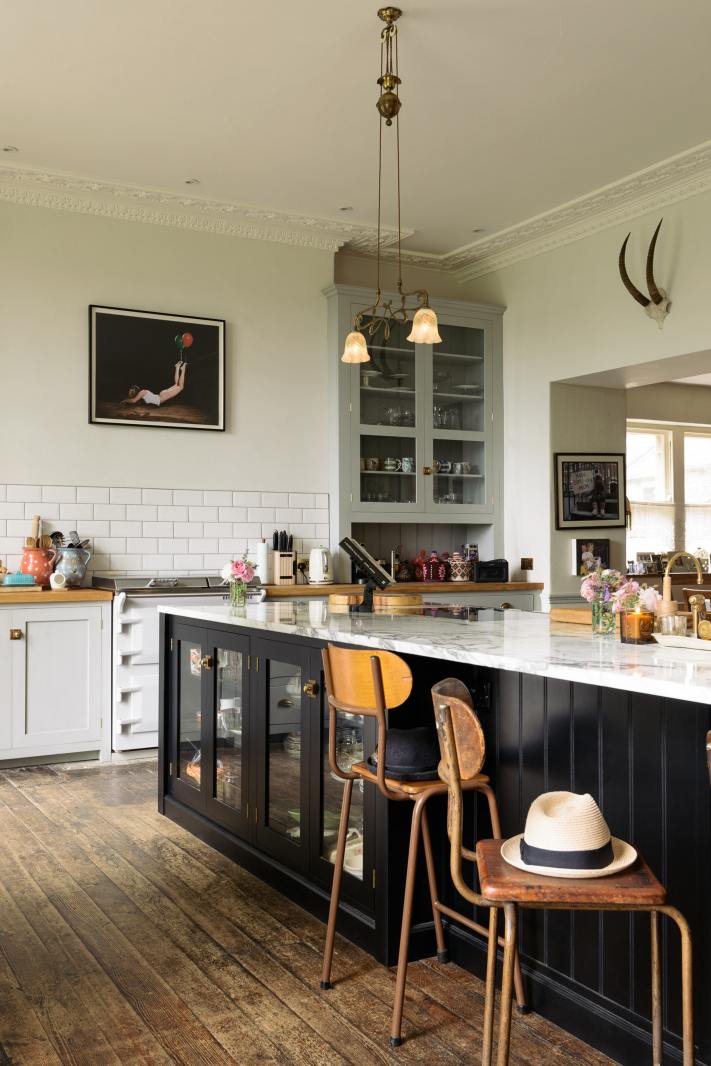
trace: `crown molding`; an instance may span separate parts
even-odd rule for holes
[[[0,166],[0,200],[18,204],[95,215],[116,220],[167,226],[236,237],[288,244],[334,252],[348,242],[358,249],[377,245],[377,230],[373,226],[340,220],[282,212],[231,202],[177,194],[158,189],[117,183],[29,167]],[[397,231],[388,227],[383,232],[381,240],[385,247],[397,241]]]
[[[463,283],[584,238],[603,230],[710,190],[711,186],[711,142],[706,142],[693,148],[551,210],[450,252],[436,255],[403,248],[402,259],[408,264],[453,273],[459,282]],[[397,251],[390,246],[382,251],[385,258],[392,259]],[[361,239],[362,249],[366,239]]]
[[[179,194],[27,167],[0,166],[0,201],[95,215],[117,220],[175,227],[241,238],[268,241],[334,252],[341,250],[365,257],[374,257],[377,250],[377,228],[371,225],[277,211],[231,202]],[[461,284],[576,241],[639,216],[711,190],[711,140],[551,210],[449,252],[438,254],[402,248],[402,259],[406,264],[452,273]],[[397,231],[385,226],[381,234],[381,256],[392,261],[397,255]],[[402,230],[402,240],[412,239],[416,231]]]

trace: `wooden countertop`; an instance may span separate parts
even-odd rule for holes
[[[406,593],[417,592],[426,596],[429,593],[448,593],[453,595],[464,592],[528,592],[541,591],[544,587],[543,583],[525,582],[490,583],[462,582],[402,582],[394,585],[389,591]],[[352,593],[363,589],[363,585],[355,584],[312,585],[304,584],[282,586],[266,585],[267,599],[290,597],[326,596],[332,593]]]
[[[77,589],[30,591],[23,590],[21,586],[16,586],[11,592],[0,591],[0,606],[7,604],[25,604],[72,603],[106,601],[112,601],[113,593],[109,590],[87,588]]]

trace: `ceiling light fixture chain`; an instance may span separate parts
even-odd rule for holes
[[[386,23],[381,32],[380,76],[378,80],[381,93],[376,105],[379,115],[377,235],[376,288],[374,304],[355,315],[352,330],[346,338],[342,360],[351,364],[370,361],[364,329],[372,339],[381,329],[384,341],[388,341],[394,321],[405,325],[409,320],[408,311],[414,311],[411,332],[406,339],[415,343],[433,344],[441,341],[435,312],[429,306],[429,293],[425,290],[403,291],[401,244],[401,180],[399,114],[401,110],[397,21],[403,12],[397,7],[385,7],[378,10],[378,17]],[[391,127],[394,118],[395,124],[398,286],[399,306],[393,309],[393,300],[382,301],[381,290],[382,156],[383,146],[383,126]],[[408,301],[414,304],[408,308]],[[364,319],[369,319],[364,327]]]

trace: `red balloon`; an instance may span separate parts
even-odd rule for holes
[[[187,349],[191,347],[193,343],[193,335],[187,332],[182,335],[183,347]]]

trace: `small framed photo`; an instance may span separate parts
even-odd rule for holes
[[[221,320],[91,305],[89,309],[90,359],[89,422],[223,431],[225,426],[225,321]]]
[[[607,453],[556,453],[555,458],[555,491],[556,529],[589,528],[593,527],[612,528],[625,526],[625,454]]]
[[[585,538],[572,540],[573,558],[573,573],[579,577],[584,577],[600,568],[607,570],[610,566],[610,539],[592,539]]]

